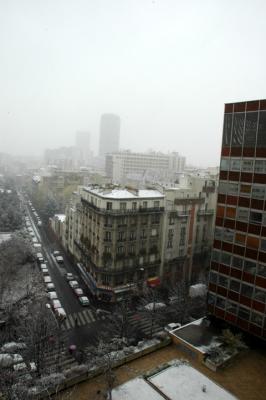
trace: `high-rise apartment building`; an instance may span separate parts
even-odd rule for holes
[[[149,176],[166,181],[175,178],[175,174],[184,170],[185,166],[185,157],[180,156],[177,152],[174,152],[166,154],[158,152],[137,153],[129,151],[123,151],[106,155],[106,162],[105,166],[106,170],[106,175],[111,178],[115,182],[121,182],[132,176],[137,176],[142,177]]]
[[[116,152],[119,150],[120,132],[120,117],[114,114],[104,114],[101,116],[100,127],[100,132],[99,151],[99,155],[103,157],[108,153]]]
[[[216,219],[216,224],[210,272],[208,300],[208,309],[211,314],[250,333],[262,338],[266,339],[266,199],[265,195],[266,187],[266,100],[225,104],[224,122]]]

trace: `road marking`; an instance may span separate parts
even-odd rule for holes
[[[72,315],[71,313],[68,317],[70,323],[73,328],[75,326],[75,322],[72,316]]]
[[[81,325],[85,325],[86,323],[86,322],[81,312],[80,311],[77,315],[77,316],[79,319],[80,322],[81,320]]]
[[[92,321],[95,321],[95,318],[91,310],[88,310],[88,314],[90,315]]]
[[[93,321],[93,319],[92,319],[90,314],[90,310],[85,310],[81,312],[84,314],[84,317],[88,323],[94,322]]]

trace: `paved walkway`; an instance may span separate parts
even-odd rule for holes
[[[250,350],[244,353],[234,360],[231,365],[216,373],[211,371],[204,366],[194,361],[189,360],[192,365],[211,379],[222,386],[241,400],[265,400],[266,386],[265,372],[266,370],[266,350]],[[117,369],[117,385],[124,383],[124,382],[158,366],[158,365],[176,358],[186,358],[183,353],[177,350],[176,346],[171,345],[123,366]],[[80,384],[74,388],[64,392],[58,398],[61,400],[102,400],[105,387],[103,377],[98,377]]]

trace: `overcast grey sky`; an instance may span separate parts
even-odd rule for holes
[[[74,144],[75,132],[79,130],[90,130],[93,152],[98,151],[98,136],[100,115],[105,112],[113,112],[121,116],[121,147],[141,151],[151,148],[162,151],[175,150],[185,155],[192,164],[207,165],[218,164],[222,132],[223,104],[226,102],[266,98],[266,54],[265,50],[266,32],[266,0],[193,0],[189,1],[171,0],[0,0],[0,150],[14,154],[41,154],[46,147],[68,146]]]

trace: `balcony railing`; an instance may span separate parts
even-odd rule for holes
[[[86,199],[85,198],[81,198],[81,202],[85,203],[85,204],[99,213],[114,215],[121,215],[143,213],[161,213],[164,211],[164,207],[141,207],[134,209],[110,209],[102,208],[98,207],[90,202]]]
[[[205,210],[198,210],[198,215],[213,215],[214,213],[214,209],[209,209]]]

